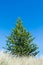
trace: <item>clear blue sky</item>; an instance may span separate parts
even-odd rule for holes
[[[15,25],[17,19],[19,16],[22,20],[23,24],[26,29],[30,31],[35,38],[35,42],[39,47],[39,51],[41,52],[37,55],[43,55],[43,0],[0,0],[0,50],[3,50],[2,46],[5,46],[6,42],[6,36],[9,35],[9,34],[11,30]]]

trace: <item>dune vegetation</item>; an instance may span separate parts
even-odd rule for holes
[[[43,65],[43,56],[42,58],[40,57],[41,58],[31,57],[22,57],[12,56],[11,54],[2,52],[1,50],[0,53],[0,65]]]

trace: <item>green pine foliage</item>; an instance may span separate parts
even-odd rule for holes
[[[31,34],[31,33],[26,31],[26,30],[23,26],[21,20],[22,19],[18,19],[16,25],[16,27],[12,29],[12,31],[10,35],[10,36],[7,37],[7,45],[6,43],[7,47],[7,50],[14,55],[21,56],[26,56],[33,55],[34,56],[38,54],[39,53],[37,45],[33,43],[34,39]]]

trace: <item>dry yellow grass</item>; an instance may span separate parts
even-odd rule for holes
[[[6,54],[2,52],[0,52],[0,65],[43,65],[43,57],[38,58],[32,57],[15,57],[17,56],[11,57],[13,56],[8,53]]]

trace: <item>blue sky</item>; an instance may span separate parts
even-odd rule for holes
[[[39,52],[38,57],[39,55],[43,55],[43,0],[0,0],[0,50],[3,50],[2,46],[5,46],[6,42],[6,36],[8,36],[11,31],[12,28],[15,27],[16,21],[19,16],[22,20],[24,27],[29,31],[30,31],[35,38],[35,42],[39,47],[40,54]]]

